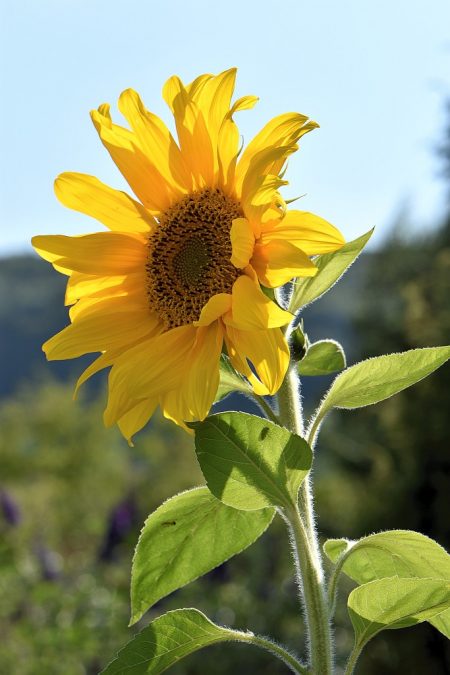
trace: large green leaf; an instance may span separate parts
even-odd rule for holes
[[[213,623],[201,612],[195,609],[178,609],[167,613],[157,618],[139,633],[123,648],[119,652],[116,658],[102,671],[100,675],[158,675],[177,663],[183,658],[204,647],[227,641],[233,641],[253,645],[268,651],[286,664],[295,675],[307,675],[307,669],[295,656],[280,645],[251,632],[244,632],[225,628]]]
[[[328,375],[338,371],[343,370],[346,366],[346,358],[342,347],[338,342],[328,339],[318,341],[310,345],[305,356],[298,364],[298,370],[300,375],[305,376],[319,376]]]
[[[422,534],[405,530],[394,530],[374,534],[356,541],[351,541],[343,539],[331,539],[324,543],[324,550],[331,561],[337,564],[336,573],[343,572],[359,584],[363,584],[379,579],[396,576],[403,578],[430,578],[450,580],[450,556],[438,543]],[[450,609],[434,617],[430,622],[445,635],[450,636]]]
[[[219,499],[230,506],[244,510],[252,510],[270,506],[290,506],[296,502],[299,486],[311,467],[312,454],[308,444],[300,437],[268,421],[252,415],[235,412],[228,412],[210,416],[204,421],[190,424],[195,430],[195,443],[198,460],[210,490]]]
[[[335,563],[339,560],[339,567],[348,576],[359,584],[367,583],[374,580],[393,576],[450,579],[450,556],[438,543],[422,534],[406,530],[394,530],[374,534],[353,542],[345,540],[328,540],[324,545],[325,554]]]
[[[450,356],[450,346],[416,349],[401,353],[381,356],[365,360],[350,367],[337,376],[327,393],[318,411],[317,418],[321,419],[332,407],[352,409],[371,405],[388,398],[417,382],[427,376],[448,360]]]
[[[295,314],[301,308],[309,304],[320,297],[333,286],[357,258],[367,243],[373,233],[373,229],[355,240],[346,243],[342,248],[335,252],[317,256],[314,260],[315,265],[318,267],[319,271],[314,277],[300,278],[295,282],[288,310]]]
[[[450,639],[450,608],[435,616],[427,621],[433,626],[449,639]]]
[[[156,675],[163,672],[184,657],[204,647],[220,642],[236,639],[236,632],[216,625],[197,609],[181,609],[169,612],[156,619],[145,628],[119,652],[116,658],[102,671],[102,675],[142,675],[147,674]]]
[[[258,511],[244,512],[225,505],[213,496],[206,487],[201,487],[180,494],[168,500],[149,516],[145,523],[137,545],[133,562],[131,584],[132,624],[139,620],[145,611],[163,597],[209,571],[249,546],[265,531],[274,516],[274,509],[263,509]]]
[[[349,614],[355,631],[355,637],[356,649],[360,649],[381,630],[407,627],[431,619],[450,608],[450,582],[446,582],[440,579],[428,579],[391,577],[377,580],[358,587],[351,592],[348,601]]]

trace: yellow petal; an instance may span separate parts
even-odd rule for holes
[[[192,188],[191,178],[186,168],[181,152],[167,127],[160,118],[146,109],[138,93],[132,89],[128,89],[121,94],[119,101],[119,109],[127,120],[135,133],[139,138],[141,145],[145,151],[148,158],[159,171],[170,186],[174,197],[180,198],[184,193]]]
[[[162,90],[162,95],[173,114],[175,109],[174,104],[175,99],[184,88],[184,87],[179,77],[174,75],[169,78],[165,83]]]
[[[104,298],[96,298],[86,297],[81,299],[72,306],[69,311],[69,317],[72,323],[73,323],[76,318],[80,316],[95,312],[96,308],[103,303]]]
[[[269,147],[278,148],[293,146],[305,131],[301,132],[303,128],[308,131],[318,125],[315,123],[306,124],[308,117],[297,113],[286,113],[272,119],[254,138],[246,148],[237,166],[236,177],[239,190],[252,161],[259,152]],[[275,163],[280,160],[274,160]]]
[[[89,296],[93,293],[107,289],[112,289],[121,284],[127,275],[119,275],[115,276],[109,275],[103,276],[89,275],[77,272],[73,272],[67,282],[65,297],[65,305],[72,305],[79,299],[85,296]]]
[[[124,415],[118,420],[118,425],[121,432],[132,448],[133,445],[131,437],[144,427],[152,416],[158,404],[158,397],[151,399],[147,399],[140,401]]]
[[[117,125],[113,124],[109,115],[109,108],[100,105],[99,111],[91,111],[92,120],[102,142],[110,154],[113,160],[135,194],[151,213],[156,214],[167,209],[173,201],[169,185],[139,147],[137,139],[131,132]]]
[[[186,86],[186,90],[192,100],[197,102],[206,84],[215,76],[208,74],[201,74],[190,83]]]
[[[159,319],[148,311],[117,311],[110,314],[93,312],[79,318],[73,323],[44,343],[43,348],[48,360],[75,358],[84,354],[92,352],[102,352],[109,349],[115,349],[119,347],[123,347],[139,338],[154,332],[159,327]]]
[[[230,105],[234,89],[237,69],[232,68],[208,79],[199,94],[195,96],[195,101],[204,117],[211,142],[214,159],[214,174],[215,180],[219,175],[222,183],[223,177],[228,171],[230,158],[226,155],[231,152],[231,161],[238,151],[239,136],[231,120]]]
[[[258,379],[252,371],[246,359],[241,358],[228,334],[228,328],[224,335],[224,339],[232,366],[248,380],[253,390],[257,395],[264,396],[269,394],[267,387]]]
[[[60,175],[55,182],[55,194],[63,205],[97,219],[111,230],[122,232],[150,232],[155,226],[155,220],[143,206],[125,193],[111,188],[92,176],[84,174],[67,172]]]
[[[79,300],[69,309],[69,315],[72,323],[79,317],[94,313],[98,316],[101,314],[112,314],[116,312],[142,312],[146,315],[149,311],[148,300],[144,288],[136,288],[133,292],[103,297],[91,296],[87,296]]]
[[[110,349],[104,352],[98,357],[86,368],[78,379],[76,385],[74,392],[74,399],[75,399],[81,386],[91,377],[98,372],[112,365],[118,356],[128,349],[143,341],[141,337],[140,339],[134,340],[130,343],[124,346],[122,346],[116,349]]]
[[[145,269],[140,270],[140,271],[124,275],[110,275],[102,276],[85,274],[77,272],[73,272],[68,280],[66,289],[65,300],[65,305],[70,305],[84,297],[102,297],[106,296],[111,297],[119,294],[124,295],[129,294],[140,289],[144,292],[146,280]]]
[[[259,100],[259,97],[252,95],[249,95],[242,97],[235,101],[235,102],[231,108],[230,113],[233,114],[236,112],[244,110],[252,109],[256,104]]]
[[[253,181],[249,189],[242,198],[242,205],[246,214],[250,211],[252,207],[271,207],[278,197],[277,192],[281,187],[289,183],[275,175],[267,174],[269,175],[259,175],[257,180]]]
[[[231,68],[210,79],[203,88],[197,102],[200,110],[204,112],[210,134],[213,136],[213,143],[217,141],[217,135],[224,119],[229,114],[231,99],[234,91],[237,69]]]
[[[220,293],[211,297],[202,309],[199,320],[193,323],[194,326],[208,326],[231,309],[232,299],[231,294],[224,293]]]
[[[92,234],[74,237],[62,235],[48,235],[36,236],[32,238],[32,244],[40,256],[44,259],[68,269],[88,274],[109,275],[121,275],[127,272],[140,271],[145,265],[147,254],[144,240],[111,231]]]
[[[186,360],[184,369],[180,376],[179,386],[173,390],[164,395],[161,400],[161,406],[165,416],[182,425],[182,421],[191,421],[195,419],[204,419],[208,413],[214,401],[219,383],[219,360],[223,342],[222,329],[218,321],[209,326],[198,329],[195,342]]]
[[[284,211],[285,205],[278,191],[280,187],[289,184],[277,175],[270,173],[266,173],[262,167],[267,167],[266,157],[267,153],[263,153],[264,157],[262,158],[260,167],[257,162],[254,167],[249,171],[245,179],[242,189],[240,201],[245,215],[251,222],[257,237],[259,237],[261,229],[261,223],[266,219],[265,215],[268,210],[271,214],[275,209]],[[271,157],[280,156],[280,150],[276,149],[270,152]]]
[[[273,288],[281,286],[288,282],[295,277],[306,277],[315,276],[318,270],[313,263],[303,251],[287,241],[283,240],[274,240],[264,245],[256,244],[251,262],[252,267],[254,268],[262,284]]]
[[[224,120],[218,134],[217,147],[218,171],[218,186],[223,190],[226,195],[234,196],[234,180],[236,163],[239,150],[239,132],[237,127],[230,114],[230,116]]]
[[[289,365],[290,354],[288,346],[280,329],[254,331],[240,330],[227,326],[227,332],[242,360],[248,360],[253,364],[258,376],[265,386],[270,394],[276,393],[283,381]]]
[[[55,270],[70,277],[74,271],[68,268],[65,268],[58,264],[61,257],[58,253],[53,253],[49,250],[40,249],[39,245],[43,245],[44,239],[48,235],[44,235],[40,236],[35,236],[31,238],[31,244],[35,249],[38,254],[45,260],[51,263]]]
[[[178,132],[180,143],[184,156],[189,158],[187,161],[198,189],[205,187],[214,187],[216,181],[214,167],[214,152],[210,135],[209,134],[203,114],[196,110],[194,114],[195,120],[193,127],[192,132],[186,130],[184,126],[180,125]]]
[[[271,147],[265,148],[255,155],[242,182],[241,197],[244,202],[251,202],[253,196],[264,182],[265,178],[269,176],[274,180],[280,181],[277,186],[286,185],[288,181],[283,181],[281,177],[277,173],[272,170],[274,163],[279,161],[284,162],[290,154],[294,152],[297,146],[294,144],[289,146]]]
[[[231,263],[237,268],[241,269],[247,266],[252,255],[255,242],[255,239],[252,228],[247,219],[243,218],[237,218],[233,220],[230,235],[232,246],[232,250]]]
[[[78,379],[75,388],[73,398],[76,398],[80,387],[91,377],[98,372],[112,365],[114,358],[117,354],[117,350],[109,351],[102,354],[97,358],[86,368]]]
[[[164,417],[172,421],[183,428],[188,429],[184,423],[184,420],[189,421],[193,421],[193,418],[189,410],[183,390],[181,386],[161,394],[159,400],[159,404]]]
[[[228,113],[223,120],[218,132],[217,145],[217,156],[219,168],[218,185],[225,193],[234,196],[235,171],[237,159],[239,152],[239,131],[232,117],[235,112],[252,108],[259,99],[254,96],[244,96],[235,102]]]
[[[195,341],[197,329],[191,326],[181,326],[144,341],[120,355],[115,361],[109,376],[109,400],[104,415],[105,424],[109,427],[133,407],[135,401],[152,398],[158,396],[179,386],[180,380],[180,374],[183,370],[189,353]]]
[[[345,241],[339,230],[321,217],[308,212],[294,210],[286,212],[285,216],[268,224],[267,228],[263,228],[260,243],[265,244],[277,240],[286,240],[301,249],[307,255],[316,255],[335,251],[342,247]]]
[[[180,78],[175,75],[170,77],[164,84],[162,94],[165,101],[173,113],[175,112],[176,102],[177,97],[181,93],[191,100],[196,101],[200,95],[203,88],[206,84],[213,76],[210,74],[202,74],[186,86],[182,83]]]
[[[232,318],[225,316],[224,320],[226,324],[244,330],[254,330],[278,327],[288,323],[293,319],[292,314],[282,309],[265,295],[261,290],[249,277],[242,275],[234,282],[232,292]]]
[[[191,412],[195,419],[201,420],[206,417],[215,399],[219,383],[219,361],[223,343],[223,335],[221,326],[219,322],[215,322],[209,326],[198,329],[196,341],[190,359],[190,366],[187,381],[187,397]]]
[[[174,76],[167,81],[163,90],[164,98],[169,104],[173,111],[181,150],[187,166],[193,176],[195,189],[200,189],[206,186],[213,187],[215,182],[214,173],[214,153],[204,114],[199,108],[194,98],[195,90],[188,91],[178,77]],[[206,80],[202,79],[203,87]]]

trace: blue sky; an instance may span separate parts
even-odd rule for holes
[[[120,91],[131,86],[140,92],[148,108],[170,120],[160,94],[163,82],[174,73],[189,81],[202,72],[218,72],[233,65],[239,68],[237,95],[258,94],[261,101],[253,111],[240,113],[237,122],[246,141],[273,115],[296,109],[318,121],[322,127],[305,137],[300,152],[290,161],[286,198],[306,194],[297,207],[318,213],[338,225],[349,240],[376,225],[375,245],[383,240],[401,206],[408,203],[415,227],[429,227],[441,214],[445,195],[434,150],[442,137],[445,122],[444,101],[450,94],[450,2],[446,1],[326,0],[316,2],[236,0],[218,3],[195,0],[157,2],[141,0],[0,0],[1,18],[2,151],[0,160],[1,254],[28,250],[32,234],[55,233],[74,234],[102,229],[92,220],[63,208],[53,195],[53,178],[65,169],[89,173],[122,190],[125,184],[97,138],[87,112],[105,101],[115,105]]]

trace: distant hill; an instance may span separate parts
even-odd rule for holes
[[[66,277],[55,272],[51,266],[35,256],[25,255],[0,259],[0,364],[1,370],[0,397],[10,396],[21,382],[45,376],[49,374],[59,379],[75,378],[92,359],[87,357],[73,361],[47,362],[41,348],[42,343],[68,324],[67,307],[63,307]],[[361,296],[360,291],[364,282],[366,265],[357,262],[347,276],[322,299],[305,311],[306,329],[313,340],[331,336],[342,343],[349,358],[353,360],[356,356],[352,326],[352,318],[358,310],[358,300]],[[314,377],[315,385],[321,384]],[[310,387],[312,382],[307,382],[305,386]]]
[[[50,374],[60,379],[66,379],[82,369],[82,361],[89,363],[88,358],[76,362],[64,361],[47,363],[41,348],[42,343],[67,324],[67,309],[64,305],[64,292],[66,278],[54,271],[52,267],[35,256],[17,256],[0,259],[0,364],[1,370],[0,393],[2,397],[12,394],[22,381]]]

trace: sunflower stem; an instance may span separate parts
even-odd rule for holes
[[[356,663],[361,653],[362,649],[360,646],[355,645],[350,655],[346,664],[344,675],[353,675]]]
[[[333,654],[326,588],[318,539],[314,523],[314,514],[310,479],[308,477],[303,481],[299,494],[299,503],[284,513],[291,533],[291,542],[296,563],[299,586],[302,592],[305,618],[307,630],[309,663],[312,675],[331,675],[333,666]],[[291,431],[303,436],[304,431],[300,392],[300,382],[295,365],[292,364],[278,393],[279,415],[281,423]]]
[[[279,423],[279,419],[267,401],[262,396],[252,393],[254,399],[257,404],[265,414],[266,418],[270,420],[275,423]]]

